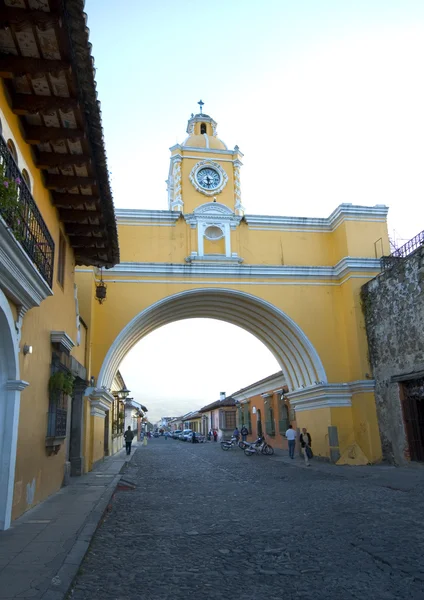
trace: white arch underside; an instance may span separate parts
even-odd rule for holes
[[[273,305],[261,299],[246,293],[232,290],[213,288],[186,291],[166,298],[152,305],[133,318],[115,339],[104,360],[98,379],[98,387],[111,388],[114,377],[124,357],[138,341],[159,327],[180,320],[192,318],[211,318],[227,322],[239,326],[253,335],[263,343],[275,357],[281,368],[290,390],[313,385],[318,381],[327,382],[326,374],[319,356],[306,336],[293,320]]]

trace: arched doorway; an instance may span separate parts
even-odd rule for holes
[[[159,327],[175,321],[197,317],[218,319],[241,327],[259,339],[274,355],[281,367],[290,390],[295,390],[313,385],[319,382],[326,383],[327,379],[323,365],[315,349],[305,334],[292,319],[275,306],[253,295],[230,289],[214,288],[188,290],[165,298],[155,303],[135,316],[117,336],[108,351],[102,365],[98,379],[98,387],[110,389],[115,375],[124,357],[133,346],[145,336]]]
[[[262,422],[261,411],[259,408],[256,413],[257,427],[257,438],[262,437],[263,433]]]
[[[29,384],[19,380],[19,350],[13,316],[7,299],[0,290],[0,531],[10,527],[14,486],[15,466],[19,419],[20,399],[20,392]]]

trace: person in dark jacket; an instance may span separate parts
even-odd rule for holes
[[[241,430],[242,442],[246,441],[248,433],[249,433],[248,430],[244,424]]]
[[[192,433],[192,443],[196,443],[197,442],[196,438],[196,434],[194,430]]]
[[[131,430],[131,426],[128,426],[128,429],[125,431],[124,436],[126,447],[126,454],[130,456],[131,451],[132,439],[133,441],[134,436],[133,432]]]
[[[305,463],[306,466],[310,466],[308,454],[311,448],[311,436],[307,430],[306,428],[302,428],[302,432],[300,435],[300,443],[303,451]]]

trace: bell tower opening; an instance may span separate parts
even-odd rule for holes
[[[205,123],[201,123],[200,128],[200,133],[202,134],[206,134],[207,132],[206,124]]]

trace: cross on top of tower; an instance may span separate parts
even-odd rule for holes
[[[204,103],[201,99],[198,103],[200,107],[200,114],[202,114],[202,108],[204,104]]]

